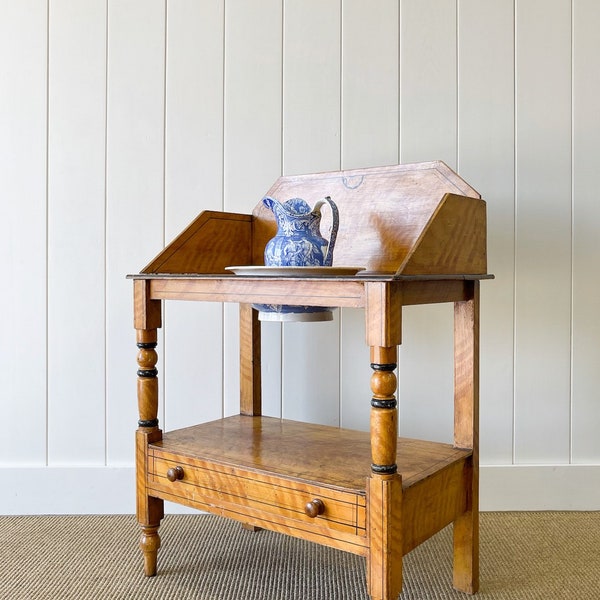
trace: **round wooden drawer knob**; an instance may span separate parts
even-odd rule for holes
[[[322,500],[318,499],[314,499],[307,503],[305,507],[305,512],[307,516],[311,518],[315,518],[319,515],[323,514],[324,510],[325,510],[325,506]]]
[[[172,482],[183,479],[184,475],[183,467],[179,466],[169,468],[166,475],[168,480]]]

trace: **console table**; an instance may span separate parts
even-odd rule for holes
[[[473,594],[478,588],[478,404],[479,280],[491,277],[486,272],[486,205],[477,192],[441,161],[279,178],[266,194],[282,201],[301,196],[311,204],[329,194],[340,208],[340,222],[334,264],[366,267],[355,276],[281,277],[233,275],[224,268],[231,265],[262,265],[265,244],[276,232],[274,217],[260,202],[251,214],[204,211],[139,274],[129,276],[134,284],[134,323],[137,339],[139,425],[136,434],[137,517],[141,527],[145,574],[156,575],[164,499],[241,521],[245,526],[272,530],[365,556],[368,591],[373,600],[395,600],[402,589],[402,556],[452,522],[454,526],[454,588]],[[369,433],[261,416],[261,324],[253,303],[363,308],[372,375],[365,385],[365,400],[371,403]],[[157,329],[161,327],[161,302],[173,300],[233,302],[240,304],[240,414],[163,434],[158,424]],[[454,303],[454,444],[398,438],[397,379],[397,348],[401,341],[402,306],[445,302]]]

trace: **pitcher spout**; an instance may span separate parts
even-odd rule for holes
[[[273,198],[269,197],[263,197],[263,203],[266,207],[272,211],[278,223],[285,218],[285,210],[282,204],[277,200]]]

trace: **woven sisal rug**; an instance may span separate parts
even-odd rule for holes
[[[153,578],[143,577],[141,556],[137,547],[138,529],[133,516],[0,517],[0,598],[8,600],[103,600],[107,599],[198,600],[367,600],[363,558],[266,531],[248,532],[237,523],[206,514],[166,516],[160,531],[163,544],[159,554],[159,574]],[[600,598],[600,513],[483,513],[481,517],[481,592],[474,597],[480,600],[592,600]],[[447,528],[404,558],[404,589],[400,600],[422,600],[469,599],[467,595],[451,590],[451,528]]]

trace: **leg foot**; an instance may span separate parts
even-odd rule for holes
[[[479,557],[478,540],[478,512],[468,511],[457,519],[454,523],[454,555],[453,584],[454,588],[468,594],[473,594],[478,591],[479,583],[479,568],[478,561]]]
[[[144,571],[146,576],[155,576],[157,571],[157,555],[160,544],[160,538],[158,534],[158,526],[142,526],[142,534],[140,542],[140,549],[142,550],[144,558]]]

